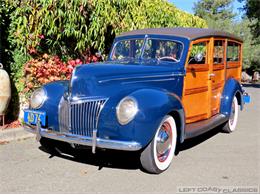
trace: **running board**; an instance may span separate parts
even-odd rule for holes
[[[228,117],[225,115],[221,114],[217,114],[209,119],[203,120],[201,121],[188,124],[186,124],[185,131],[185,139],[187,139],[195,137],[208,131],[222,124],[228,120]]]

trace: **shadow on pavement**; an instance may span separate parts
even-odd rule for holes
[[[111,150],[105,150],[97,149],[96,154],[92,154],[91,149],[86,147],[80,146],[76,148],[72,148],[70,144],[58,141],[55,141],[56,148],[59,152],[54,154],[45,149],[45,148],[41,146],[38,148],[42,151],[50,154],[49,158],[57,157],[70,160],[76,162],[80,163],[93,165],[98,167],[98,171],[105,167],[120,169],[126,169],[133,170],[140,169],[144,171],[141,166],[139,158],[140,158],[140,152],[130,152]],[[183,143],[178,146],[176,152],[176,156],[181,151],[189,149],[198,145],[211,138],[220,132],[220,126],[208,132],[194,138],[187,140]]]
[[[184,143],[183,143],[178,146],[177,155],[179,151],[183,151],[191,148],[196,146],[213,137],[219,133],[223,133],[222,132],[220,127],[217,127],[203,134],[193,138],[185,140]]]
[[[139,152],[127,152],[112,150],[98,150],[97,149],[96,154],[92,154],[91,149],[85,147],[73,148],[69,144],[60,142],[56,144],[58,149],[59,153],[53,154],[48,151],[44,147],[40,146],[39,149],[45,152],[50,154],[50,158],[55,157],[53,156],[59,157],[65,159],[71,160],[75,162],[93,165],[98,167],[98,170],[100,170],[104,167],[107,167],[121,169],[140,169],[141,167],[139,160],[140,154]]]
[[[241,85],[244,87],[247,87],[260,88],[260,83],[246,83]]]

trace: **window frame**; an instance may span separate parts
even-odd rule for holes
[[[242,65],[241,61],[242,57],[242,43],[232,39],[227,39],[226,46],[226,57],[227,69],[232,68],[240,67]],[[228,42],[232,42],[238,44],[238,61],[229,61],[227,60],[228,54]]]
[[[210,55],[210,38],[205,38],[201,39],[198,39],[191,42],[189,50],[189,54],[187,59],[187,63],[186,70],[187,72],[198,71],[209,71],[209,69],[210,65],[209,67],[210,61],[209,63],[210,59],[209,61]],[[190,58],[191,52],[193,45],[194,45],[204,42],[206,43],[206,53],[205,57],[206,55],[205,63],[203,64],[190,64],[188,63]]]
[[[212,58],[213,66],[222,65],[224,65],[227,60],[226,53],[227,52],[226,49],[226,39],[220,38],[214,38],[213,41],[213,53]],[[214,63],[214,59],[215,47],[215,41],[222,41],[223,45],[222,44],[223,50],[223,59],[221,63]]]

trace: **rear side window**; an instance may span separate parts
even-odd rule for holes
[[[223,64],[224,62],[224,43],[226,43],[222,40],[215,40],[214,43],[214,49],[213,60],[214,64]]]
[[[240,60],[239,57],[239,51],[240,45],[238,43],[234,42],[228,41],[227,52],[227,61],[230,62],[238,62]]]

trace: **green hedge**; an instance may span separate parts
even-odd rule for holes
[[[32,52],[35,48],[38,51],[61,55],[79,55],[84,52],[87,48],[96,49],[106,53],[110,46],[115,35],[125,31],[153,27],[175,27],[179,26],[206,27],[205,21],[195,16],[179,10],[172,4],[163,0],[71,0],[64,0],[60,1],[48,0],[8,0],[8,6],[14,10],[11,14],[11,21],[9,33],[9,40],[13,47],[19,48],[24,51]]]

